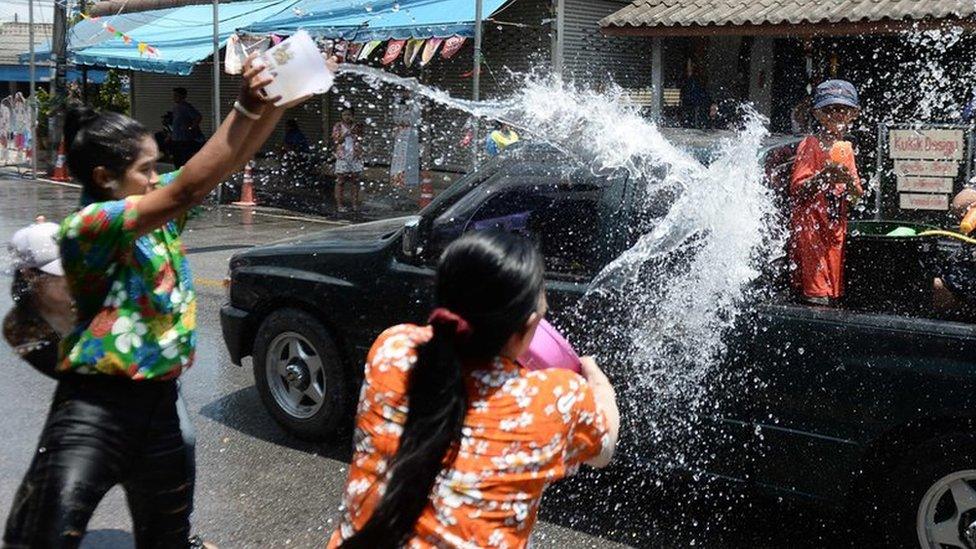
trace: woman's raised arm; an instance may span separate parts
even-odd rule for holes
[[[266,98],[260,91],[274,79],[267,72],[263,72],[263,66],[255,62],[253,53],[246,61],[241,90],[238,101],[242,109],[260,117],[256,120],[235,109],[231,110],[217,130],[198,152],[189,160],[173,183],[148,193],[138,202],[136,228],[139,234],[144,234],[162,225],[203,201],[215,187],[240,168],[263,144],[280,118],[282,109],[273,107],[272,103],[278,98]]]

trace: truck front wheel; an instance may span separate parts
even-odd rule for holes
[[[337,347],[326,329],[310,315],[297,309],[281,309],[270,314],[260,326],[254,343],[253,368],[255,383],[265,407],[282,427],[300,438],[308,440],[322,440],[333,434],[343,418],[348,390],[341,360]]]

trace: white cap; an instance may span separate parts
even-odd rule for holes
[[[31,268],[38,269],[46,273],[62,277],[64,273],[61,263],[59,246],[56,239],[59,229],[57,224],[49,222],[42,222],[33,224],[17,231],[13,236],[9,245],[11,252],[15,255],[16,268]]]

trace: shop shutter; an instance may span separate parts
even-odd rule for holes
[[[630,2],[616,0],[564,0],[564,74],[579,84],[593,86],[612,81],[626,89],[633,90],[650,87],[651,39],[644,37],[615,37],[603,35],[599,25],[600,19],[619,10]]]

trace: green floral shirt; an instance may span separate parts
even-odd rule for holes
[[[80,324],[62,340],[59,370],[88,374],[103,374],[125,376],[135,380],[176,378],[193,363],[196,340],[196,299],[185,251],[179,239],[186,218],[174,220],[138,238],[135,229],[138,212],[136,206],[142,196],[131,196],[121,200],[89,203],[62,221],[60,236],[61,260],[77,307]],[[179,171],[161,175],[161,185],[171,183]]]

